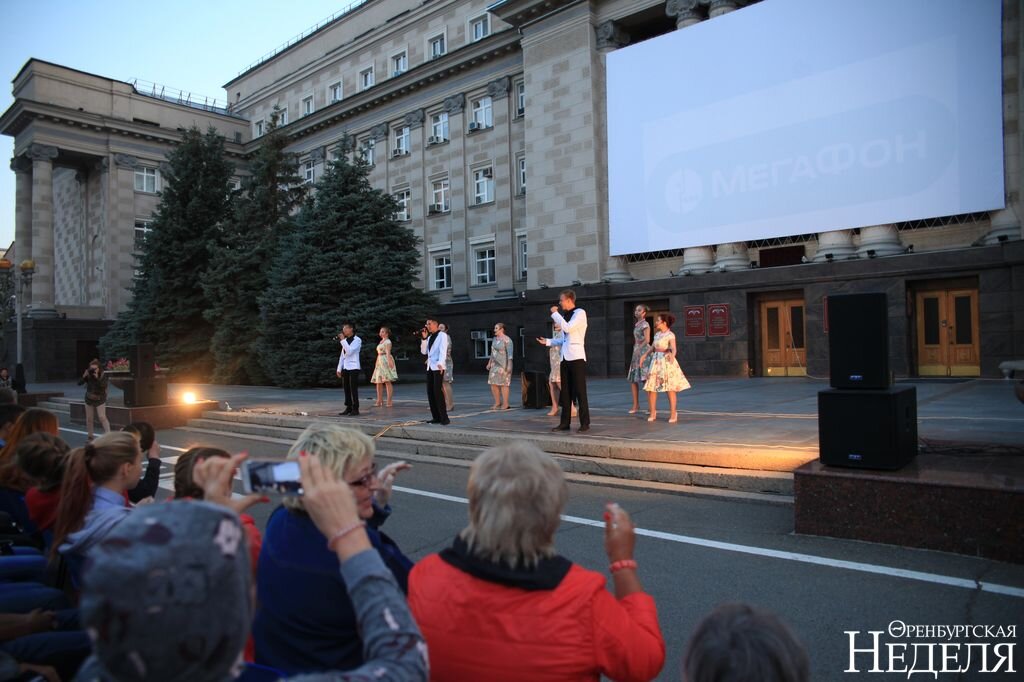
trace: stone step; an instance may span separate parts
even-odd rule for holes
[[[38,403],[38,407],[58,414],[69,415],[70,413],[70,404],[66,402],[59,402],[56,400],[51,400]]]
[[[607,484],[612,480],[630,482],[634,486],[644,487],[647,483],[683,488],[678,492],[692,492],[755,495],[753,499],[783,503],[792,503],[793,479],[792,473],[645,461],[612,457],[599,457],[550,452],[567,473]],[[405,438],[382,437],[377,440],[378,453],[383,457],[466,466],[487,446],[461,444],[437,440],[420,440]],[[248,439],[290,445],[301,431],[295,427],[268,426],[210,419],[198,419],[181,429],[188,432]]]

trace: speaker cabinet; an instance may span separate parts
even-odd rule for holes
[[[522,403],[525,408],[534,409],[538,409],[550,407],[551,403],[548,385],[548,373],[536,371],[523,371],[521,375],[522,397]]]
[[[889,362],[887,301],[884,293],[829,295],[828,304],[830,385],[835,388],[885,389],[891,385]]]
[[[135,378],[130,381],[125,382],[123,390],[123,399],[125,407],[147,407],[167,404],[167,382],[165,377],[152,377],[143,379]]]
[[[129,347],[129,356],[130,370],[133,377],[140,379],[151,378],[155,376],[155,355],[154,344],[136,344]]]
[[[820,461],[825,465],[873,469],[896,470],[906,465],[916,456],[918,439],[916,389],[913,385],[874,390],[846,390],[830,389],[819,392],[818,396]]]

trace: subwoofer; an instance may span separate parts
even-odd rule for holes
[[[167,404],[167,380],[163,377],[135,378],[125,383],[123,399],[125,407],[147,407]]]
[[[539,409],[549,407],[551,403],[548,385],[548,372],[525,371],[521,373],[522,401],[523,407],[531,409]]]
[[[835,388],[884,389],[891,385],[889,359],[887,301],[885,293],[866,293],[828,296],[828,322],[830,385]]]
[[[874,390],[851,390],[829,389],[818,392],[819,429],[819,459],[824,465],[872,469],[896,470],[903,467],[916,456],[918,439],[916,389],[913,385]]]
[[[155,376],[155,352],[153,344],[146,343],[134,345],[129,347],[129,356],[130,370],[133,377],[138,378],[151,378]]]

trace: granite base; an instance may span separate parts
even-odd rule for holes
[[[216,401],[201,401],[188,404],[184,403],[142,407],[129,407],[107,403],[106,413],[112,428],[117,429],[134,422],[147,422],[157,430],[186,426],[189,420],[200,418],[205,411],[220,410],[220,403]],[[70,421],[75,424],[85,424],[85,406],[83,402],[70,402]]]

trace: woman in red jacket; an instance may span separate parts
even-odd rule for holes
[[[598,680],[602,674],[618,682],[654,680],[664,664],[665,648],[653,599],[642,591],[633,557],[635,537],[630,517],[615,504],[605,512],[605,545],[615,589],[614,596],[606,590],[606,576],[574,564],[555,553],[554,538],[568,493],[563,471],[551,457],[527,443],[512,443],[485,451],[473,463],[468,486],[470,524],[446,551],[424,558],[412,571],[409,582],[409,603],[430,650],[431,679],[439,682],[472,680],[549,682]]]

